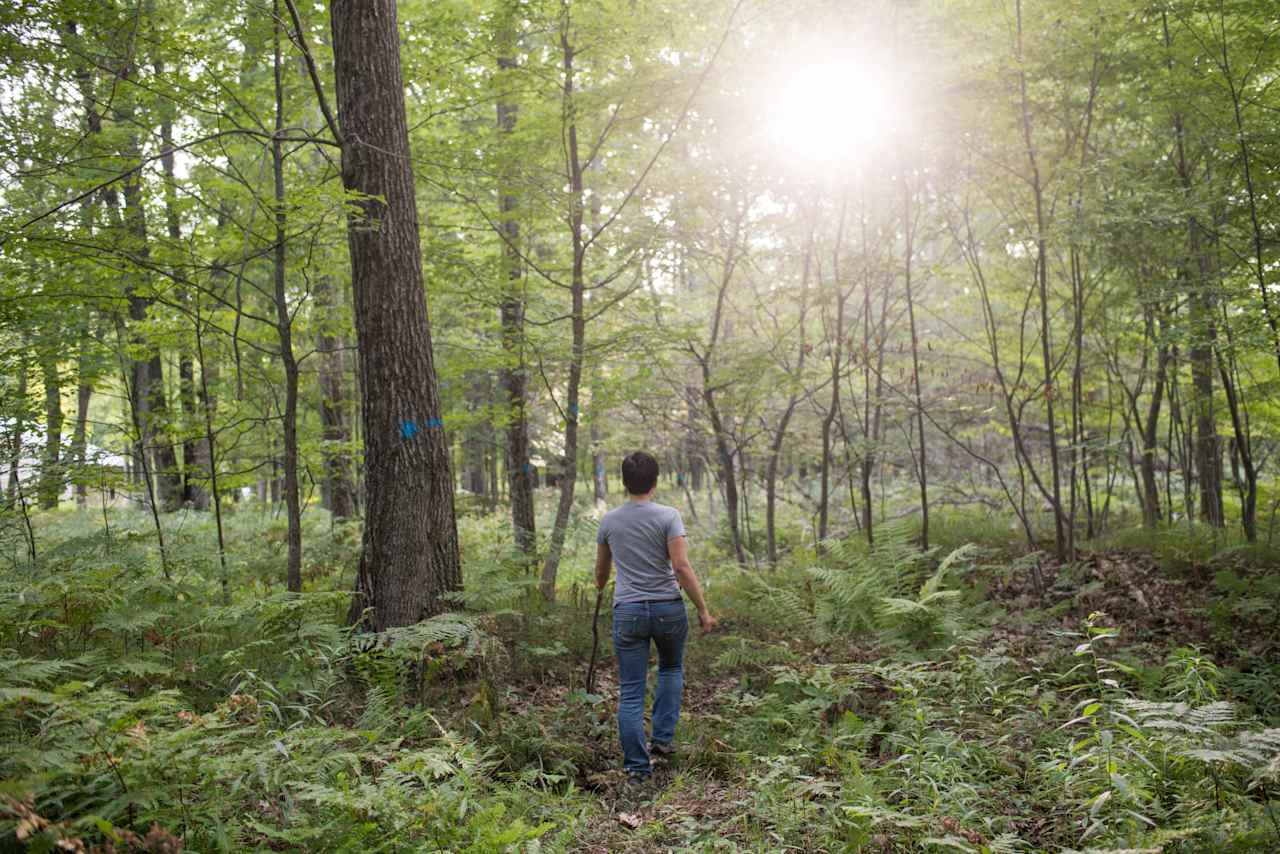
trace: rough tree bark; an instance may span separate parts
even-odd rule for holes
[[[333,0],[330,8],[344,187],[353,195],[348,224],[357,342],[360,351],[366,475],[366,519],[351,620],[371,609],[363,624],[375,630],[410,624],[444,609],[443,594],[462,586],[448,446],[443,428],[422,272],[419,227],[409,149],[395,0]]]

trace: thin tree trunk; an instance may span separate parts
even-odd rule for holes
[[[140,456],[150,451],[155,462],[154,473],[146,463],[140,466],[142,472],[156,475],[155,485],[162,508],[168,510],[176,508],[181,498],[181,480],[174,451],[165,434],[167,429],[167,410],[161,358],[155,347],[143,341],[139,328],[146,320],[152,299],[141,291],[147,276],[138,269],[127,276],[126,291],[135,347],[149,354],[134,357],[131,367],[131,383],[133,391],[133,415],[138,419],[137,452]],[[124,202],[123,236],[121,247],[140,268],[150,261],[146,214],[142,196],[142,169],[135,169],[127,174],[122,182]],[[127,163],[141,162],[141,150],[136,127],[136,111],[131,90],[134,68],[132,58],[126,57],[121,62],[118,74],[123,88],[114,100],[114,119],[126,132],[122,154]]]
[[[139,395],[125,367],[123,356],[125,349],[122,328],[124,324],[118,314],[116,318],[118,351],[121,355],[121,378],[124,384],[126,405],[138,444],[143,448],[137,459],[142,471],[142,478],[145,484],[148,499],[147,503],[152,517],[157,539],[162,571],[166,580],[170,579],[166,546],[160,516],[160,510],[149,465],[145,446],[141,439],[144,429],[139,410]]]
[[[770,566],[776,566],[779,558],[776,539],[776,505],[778,470],[781,453],[789,424],[800,398],[799,386],[803,381],[803,371],[807,353],[807,325],[806,320],[809,282],[811,271],[813,244],[812,226],[806,242],[802,269],[799,314],[799,345],[797,349],[797,362],[794,372],[788,371],[791,389],[787,402],[778,420],[770,446],[766,469],[766,530],[768,559]]]
[[[275,0],[273,7],[273,71],[275,102],[275,123],[271,146],[274,193],[275,244],[273,254],[274,299],[277,318],[277,331],[285,377],[285,408],[283,414],[284,494],[288,523],[288,549],[286,571],[287,590],[292,593],[301,592],[301,509],[299,497],[297,419],[299,372],[292,346],[292,323],[286,289],[286,237],[287,215],[285,206],[284,161],[282,136],[285,132],[281,42],[282,20],[279,0]]]
[[[869,262],[864,273],[863,292],[863,336],[861,358],[863,362],[863,434],[864,444],[859,475],[862,503],[863,529],[869,546],[874,544],[873,499],[871,480],[878,462],[877,449],[881,436],[883,407],[886,322],[889,294],[887,285],[882,287],[880,313],[873,343],[871,302],[872,268]],[[868,237],[865,195],[861,205],[861,250],[864,258],[869,258],[870,245]],[[873,370],[871,352],[875,352],[875,366]],[[874,391],[871,385],[874,372]]]
[[[563,66],[563,99],[566,128],[566,148],[570,186],[568,223],[571,234],[572,264],[570,288],[572,339],[564,416],[564,450],[561,462],[560,495],[540,584],[542,595],[549,601],[554,599],[557,573],[569,522],[577,479],[577,464],[580,390],[585,346],[584,278],[583,201],[583,171],[580,160],[574,97],[574,48],[569,39],[569,20],[566,12],[562,21],[560,37]]]
[[[206,450],[208,461],[207,469],[215,518],[220,570],[220,582],[223,605],[230,604],[229,583],[229,574],[226,557],[226,548],[221,506],[221,498],[218,480],[218,462],[216,454],[216,436],[214,428],[215,402],[211,395],[208,381],[211,375],[211,364],[206,358],[203,341],[203,321],[201,316],[200,295],[197,291],[194,301],[194,323],[196,348],[201,384],[201,396],[205,434],[204,446]]]
[[[728,518],[732,546],[737,562],[745,567],[747,562],[739,524],[739,493],[733,453],[729,444],[729,437],[712,390],[709,365],[704,361],[703,366],[704,375],[703,400],[712,427],[718,458],[720,476],[724,494],[725,507]]]
[[[518,107],[511,94],[510,72],[516,68],[515,45],[516,9],[513,0],[503,0],[499,12],[497,35],[499,48],[497,84],[499,93],[496,103],[497,125],[502,143],[499,198],[499,228],[503,243],[503,258],[506,282],[500,309],[504,361],[499,374],[507,408],[505,434],[505,464],[514,542],[532,566],[536,556],[536,529],[533,494],[536,476],[530,461],[530,446],[526,402],[527,372],[524,345],[524,326],[525,308],[523,267],[519,247],[518,199],[515,193],[515,156],[512,140],[518,117]]]
[[[1145,527],[1156,528],[1161,516],[1159,491],[1155,468],[1156,457],[1158,450],[1158,436],[1159,420],[1167,374],[1169,358],[1169,345],[1161,340],[1158,350],[1155,381],[1145,418],[1140,423],[1140,438],[1142,443],[1140,466],[1143,490],[1145,494],[1143,505]]]
[[[16,385],[16,404],[9,450],[9,469],[7,487],[7,504],[12,507],[17,500],[20,482],[24,432],[26,428],[26,420],[28,385],[28,367],[25,353],[18,356],[18,373]]]
[[[197,476],[196,445],[191,428],[195,419],[195,398],[193,365],[190,351],[185,342],[179,350],[178,363],[179,402],[182,413],[182,437],[181,502],[186,502],[199,509],[207,508],[208,498],[204,495]],[[164,205],[167,234],[170,252],[177,252],[181,239],[181,225],[178,205],[173,134],[174,106],[171,100],[162,97],[159,106],[161,117],[161,163],[164,176]],[[164,79],[165,70],[162,60],[156,60],[155,71],[157,79]],[[189,302],[189,296],[184,289],[180,296],[184,303]]]
[[[1213,527],[1220,528],[1225,524],[1221,490],[1221,453],[1214,412],[1213,389],[1215,322],[1214,300],[1208,276],[1207,261],[1202,244],[1201,228],[1195,213],[1187,216],[1187,242],[1190,261],[1196,264],[1198,279],[1194,282],[1187,262],[1179,263],[1178,278],[1188,296],[1192,337],[1189,355],[1192,377],[1192,413],[1195,425],[1194,452],[1199,486],[1201,518]],[[1175,111],[1172,119],[1175,149],[1174,165],[1184,193],[1189,196],[1193,186],[1191,171],[1186,152],[1186,131],[1181,113]],[[1172,44],[1166,13],[1161,12],[1165,48],[1169,49]],[[1166,67],[1172,71],[1172,55],[1166,55]]]
[[[593,496],[595,504],[599,509],[607,504],[607,485],[605,460],[598,427],[597,415],[593,415],[590,430],[594,494]]]
[[[344,339],[334,332],[336,311],[332,279],[322,274],[317,278],[313,293],[319,328],[317,336],[318,377],[322,431],[325,487],[328,508],[334,518],[340,520],[352,518],[356,513],[356,489],[352,478],[351,439],[347,410],[349,405],[345,379]]]
[[[49,353],[42,357],[41,366],[45,397],[45,444],[42,454],[40,475],[37,487],[38,505],[45,510],[56,508],[64,485],[61,451],[63,416],[61,401],[61,379],[55,354]]]
[[[1224,4],[1220,4],[1219,12],[1222,27],[1221,54],[1221,67],[1231,98],[1237,143],[1240,151],[1240,160],[1248,204],[1253,253],[1251,271],[1255,278],[1265,318],[1271,333],[1273,354],[1280,368],[1280,322],[1271,303],[1266,272],[1267,264],[1265,250],[1266,237],[1260,221],[1257,199],[1258,194],[1253,176],[1253,158],[1243,119],[1242,104],[1243,96],[1233,77],[1230,60],[1228,40],[1226,34],[1226,15]]]
[[[713,383],[712,367],[723,326],[727,293],[738,260],[739,244],[745,212],[740,208],[736,211],[712,316],[709,341],[705,351],[701,353],[691,346],[690,350],[698,364],[702,379],[701,392],[702,403],[711,426],[716,449],[720,482],[723,492],[733,551],[739,564],[746,566],[746,557],[739,526],[739,500],[733,453],[730,447],[730,437],[715,397],[718,386]],[[714,519],[713,489],[709,483],[709,516]]]
[[[1078,241],[1072,236],[1069,247],[1073,324],[1073,357],[1071,397],[1070,497],[1069,501],[1068,552],[1076,553],[1075,535],[1078,506],[1078,483],[1082,474],[1086,501],[1086,537],[1091,539],[1093,527],[1092,504],[1085,445],[1083,382],[1084,318],[1086,297],[1085,288],[1087,275],[1084,261]],[[1095,53],[1093,60],[1080,154],[1080,176],[1072,202],[1072,210],[1078,226],[1083,226],[1082,209],[1086,168],[1088,161],[1094,112],[1101,67],[1099,56]]]
[[[87,504],[87,484],[86,479],[87,463],[87,425],[90,403],[93,390],[92,376],[85,353],[85,346],[82,342],[78,365],[77,406],[71,451],[73,462],[77,469],[75,480],[75,495],[77,508],[84,508]]]
[[[831,449],[832,426],[840,408],[840,378],[843,368],[843,344],[846,295],[840,277],[840,254],[847,209],[847,199],[842,199],[833,254],[833,282],[836,292],[836,311],[834,332],[828,330],[827,341],[831,356],[831,394],[828,407],[822,422],[822,430],[819,517],[817,535],[819,554],[825,550],[823,543],[828,536],[829,524]]]
[[[921,548],[927,551],[929,547],[929,511],[927,465],[927,445],[924,424],[924,412],[920,376],[919,339],[915,315],[912,274],[912,264],[914,248],[914,224],[912,218],[911,202],[912,194],[909,181],[904,169],[902,179],[904,194],[904,229],[905,245],[904,272],[905,292],[908,314],[912,362],[912,380],[917,431],[919,436],[919,452],[917,462],[917,477],[920,491],[921,513]]]
[[[1056,396],[1047,278],[1047,231],[1041,175],[1032,134],[1025,67],[1023,61],[1022,3],[1016,0],[1017,59],[1019,66],[1020,106],[1021,124],[1031,175],[1031,184],[1034,197],[1036,214],[1036,271],[1035,280],[1039,299],[1040,333],[1043,367],[1043,391],[1047,422],[1052,489],[1051,500],[1055,529],[1055,550],[1059,561],[1068,559],[1061,493],[1061,481],[1054,401]]]

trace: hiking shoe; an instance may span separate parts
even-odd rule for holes
[[[653,777],[652,773],[636,772],[627,772],[627,789],[636,790],[647,788],[651,782]]]
[[[672,743],[666,742],[652,742],[649,746],[649,752],[653,755],[667,757],[672,756],[677,752],[675,747]]]

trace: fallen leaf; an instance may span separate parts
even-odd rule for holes
[[[637,815],[629,813],[620,813],[616,816],[620,823],[629,828],[636,829],[640,827],[642,823],[642,819]]]

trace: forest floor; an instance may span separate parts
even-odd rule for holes
[[[596,797],[568,849],[582,852],[744,850],[1060,850],[1092,835],[1106,836],[1107,793],[1120,773],[1115,761],[1102,760],[1103,787],[1088,778],[1090,732],[1062,731],[1089,689],[1089,675],[1073,674],[1092,625],[1111,649],[1087,657],[1097,679],[1124,672],[1135,681],[1130,702],[1141,696],[1168,697],[1174,705],[1151,709],[1168,719],[1225,695],[1222,671],[1244,665],[1241,686],[1252,686],[1274,726],[1278,709],[1276,671],[1255,672],[1275,652],[1275,611],[1256,600],[1223,605],[1224,586],[1241,594],[1250,584],[1231,570],[1190,562],[1176,567],[1144,552],[1109,550],[1063,567],[1050,560],[974,572],[965,581],[971,595],[966,638],[925,652],[874,639],[814,642],[786,626],[753,618],[749,601],[730,595],[720,633],[690,640],[679,755],[657,763],[653,784],[638,791],[624,783],[614,729],[616,690],[606,619],[602,617],[604,668],[598,675],[598,696],[584,701],[572,682],[536,681],[509,689],[509,711],[575,744],[577,784]],[[1234,833],[1242,850],[1280,848],[1280,829],[1226,820],[1210,849],[1223,851]],[[1130,810],[1112,824],[1134,826],[1118,835],[1137,841],[1144,831],[1165,824],[1164,842],[1142,850],[1177,850],[1179,840],[1198,837],[1165,821]],[[786,663],[726,651],[787,649]],[[563,712],[576,698],[586,720],[564,727]],[[884,802],[850,800],[849,793],[889,793]],[[1262,801],[1271,818],[1276,809],[1263,791]],[[1206,850],[1204,838],[1186,850]]]
[[[616,684],[607,613],[601,616],[596,693],[585,692],[593,599],[571,566],[558,604],[541,603],[530,576],[507,561],[498,517],[460,519],[468,581],[457,610],[369,643],[341,628],[358,533],[309,516],[306,593],[292,598],[279,589],[285,541],[278,520],[245,514],[232,518],[229,603],[206,527],[182,518],[167,533],[169,578],[163,578],[142,514],[113,516],[109,532],[71,514],[45,521],[40,561],[0,571],[0,850],[18,843],[85,851],[797,852],[1280,851],[1280,562],[1273,553],[1169,533],[1118,538],[1065,565],[1002,542],[970,547],[964,529],[924,556],[906,530],[885,530],[872,551],[856,541],[833,543],[827,555],[795,553],[777,569],[739,569],[704,538],[695,557],[722,628],[689,639],[678,751],[640,790],[625,785],[616,734]]]

